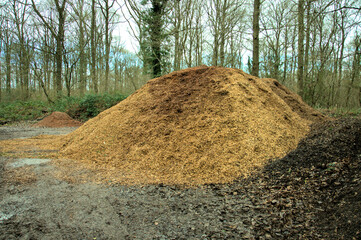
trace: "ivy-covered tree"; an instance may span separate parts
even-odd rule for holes
[[[166,17],[165,14],[168,0],[144,0],[140,3],[143,5],[148,5],[150,2],[151,6],[144,12],[143,19],[144,27],[143,35],[144,33],[143,40],[140,47],[144,57],[144,62],[145,68],[150,68],[153,77],[159,77],[163,72],[162,68],[164,65],[164,60],[168,52],[164,46],[164,43],[167,37],[165,29],[165,21]]]

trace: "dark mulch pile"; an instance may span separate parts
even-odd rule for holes
[[[298,147],[284,158],[271,163],[258,175],[246,180],[249,184],[246,191],[254,194],[254,200],[264,207],[264,211],[267,217],[262,216],[255,220],[254,229],[256,235],[275,238],[294,239],[314,238],[321,239],[361,239],[361,118],[356,118],[342,119],[324,122],[313,125],[310,134],[299,143]],[[256,182],[260,184],[250,184]]]

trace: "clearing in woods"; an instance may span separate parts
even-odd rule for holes
[[[361,121],[359,117],[336,120],[329,119],[305,104],[299,96],[293,93],[273,79],[260,79],[234,69],[201,66],[172,73],[150,81],[130,97],[87,122],[76,130],[62,128],[0,127],[1,139],[10,139],[0,142],[2,155],[0,159],[0,239],[40,239],[44,238],[85,239],[240,239],[359,239],[361,232]],[[58,136],[38,134],[67,134]],[[34,138],[12,139],[30,136]]]

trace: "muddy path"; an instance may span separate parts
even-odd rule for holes
[[[255,207],[249,197],[242,189],[236,190],[207,186],[191,189],[154,185],[141,187],[109,186],[90,183],[78,184],[70,183],[51,177],[50,173],[55,167],[51,161],[36,161],[28,159],[12,159],[1,156],[0,215],[0,239],[199,239],[252,238],[252,224],[254,217],[263,214]],[[20,127],[0,127],[1,139],[6,139],[35,136],[41,134],[63,134],[74,129],[51,129]],[[32,176],[28,179],[24,176],[25,180],[15,181],[9,174],[19,168],[29,168],[26,173]]]
[[[106,185],[91,183],[73,183],[58,179],[51,174],[58,167],[50,160],[11,158],[0,155],[0,239],[361,239],[361,119],[342,119],[315,125],[307,138],[301,141],[297,149],[282,159],[274,161],[264,169],[247,179],[242,179],[231,184],[217,185],[204,185],[188,189],[172,186],[157,185],[135,186]],[[41,134],[63,134],[75,130],[70,128],[58,129],[31,128],[27,126],[0,127],[0,139],[8,139],[35,136]]]
[[[27,138],[36,136],[41,135],[55,135],[66,134],[76,129],[76,128],[72,127],[58,128],[41,128],[31,127],[30,124],[24,123],[22,124],[12,125],[8,126],[4,126],[0,127],[0,140],[12,139],[19,138]]]

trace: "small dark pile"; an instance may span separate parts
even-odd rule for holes
[[[271,216],[266,222],[258,221],[254,231],[261,235],[268,234],[275,238],[298,239],[302,238],[343,239],[361,239],[361,118],[353,119],[343,119],[314,124],[308,136],[300,142],[297,148],[282,159],[272,162],[265,168],[259,176],[247,181],[256,181],[260,183],[255,190],[250,190],[259,194],[259,203],[264,204]],[[250,188],[255,188],[253,184]]]

